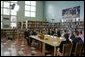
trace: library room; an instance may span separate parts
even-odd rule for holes
[[[84,1],[1,1],[1,56],[84,56]]]

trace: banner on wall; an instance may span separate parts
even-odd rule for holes
[[[63,19],[68,18],[80,18],[80,6],[78,6],[74,7],[65,9],[62,10],[62,15]]]

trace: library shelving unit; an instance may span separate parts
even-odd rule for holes
[[[9,29],[5,28],[7,29],[1,29],[1,38],[5,38],[12,37],[10,38],[15,39],[16,37],[15,38],[17,30],[15,29]]]
[[[21,29],[19,28],[24,29],[26,29],[35,30],[39,32],[41,31],[45,32],[43,31],[48,31],[50,29],[48,28],[53,29],[57,29],[55,28],[60,29],[70,29],[70,27],[73,31],[74,30],[76,29],[81,30],[79,29],[84,30],[84,21],[80,21],[72,22],[71,21],[65,22],[61,22],[53,23],[53,24],[48,22],[38,21],[26,21],[28,22],[24,21],[22,22],[18,22],[17,27],[17,28]]]

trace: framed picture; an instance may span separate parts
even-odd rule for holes
[[[65,9],[62,10],[62,17],[65,18],[79,18],[80,16],[80,6],[78,6],[74,7]]]

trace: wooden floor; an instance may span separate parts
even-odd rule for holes
[[[36,52],[35,55],[31,54],[34,52],[31,50],[32,47],[28,45],[26,39],[19,39],[11,40],[5,39],[1,39],[1,56],[38,56],[42,56],[42,54],[40,50],[35,50],[37,49],[33,50]]]

